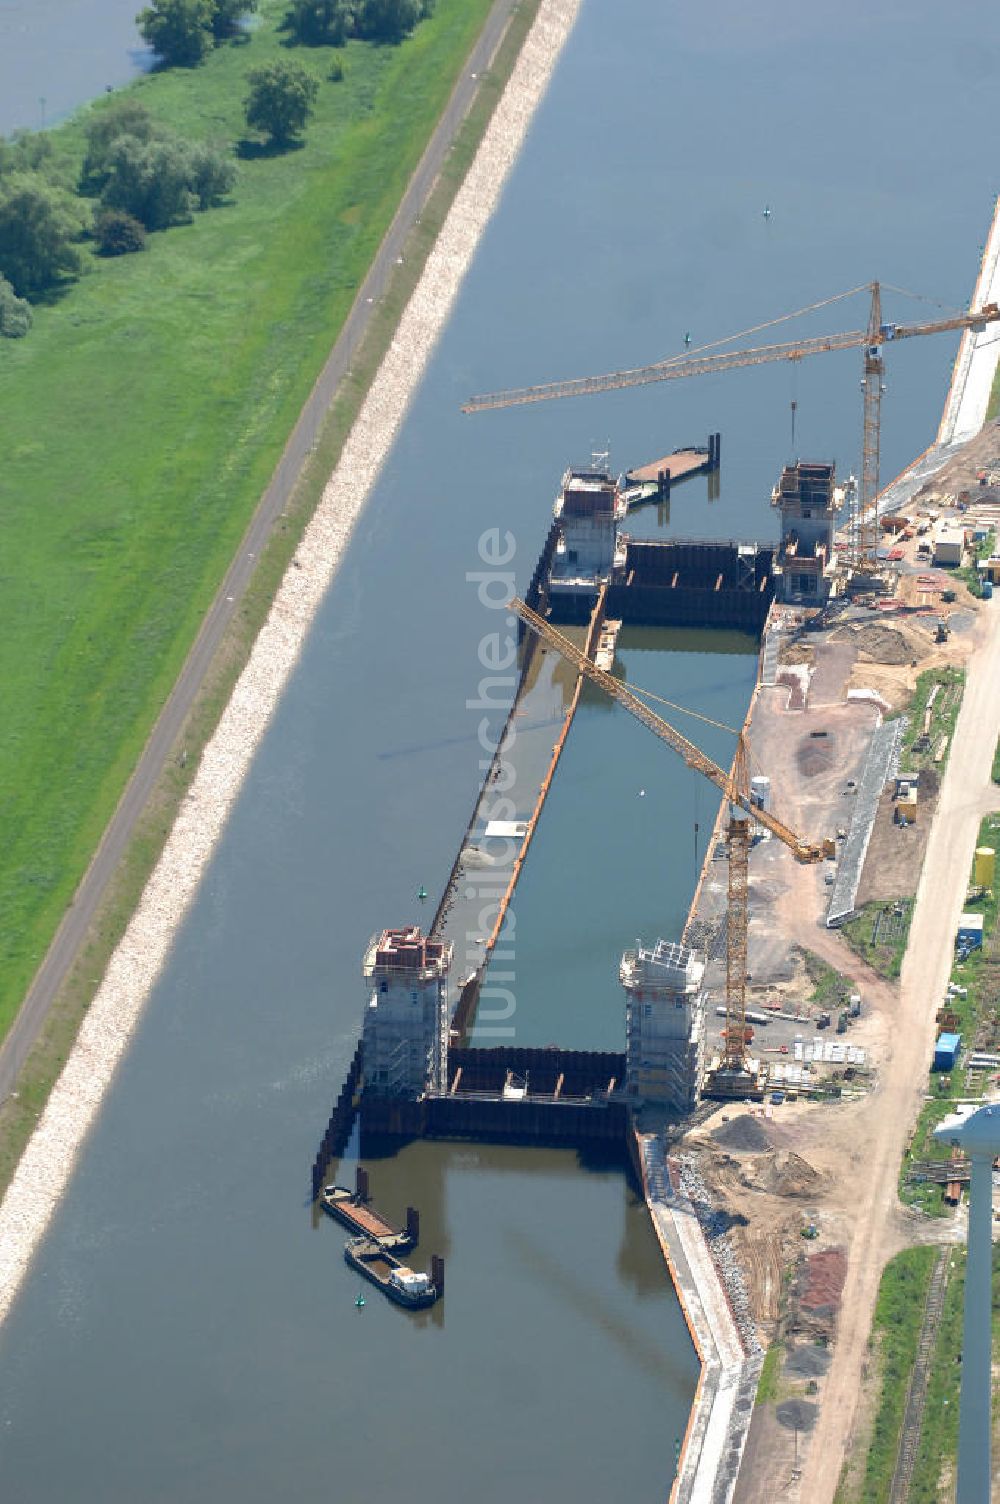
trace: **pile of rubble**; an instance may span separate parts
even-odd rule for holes
[[[751,1356],[762,1352],[743,1274],[728,1235],[728,1218],[713,1203],[707,1188],[690,1155],[678,1156],[681,1187],[696,1214],[717,1271],[726,1293],[746,1353]]]

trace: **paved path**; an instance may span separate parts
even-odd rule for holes
[[[478,91],[478,78],[489,68],[518,0],[495,0],[483,29],[356,298],[353,307],[290,436],[267,490],[264,494],[112,818],[0,1050],[0,1102],[7,1097],[94,920],[110,880],[129,845],[139,819],[241,602],[259,557],[318,438],[322,423],[388,286],[399,255],[434,186],[456,134]]]

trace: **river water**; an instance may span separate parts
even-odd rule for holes
[[[418,886],[440,891],[476,794],[478,645],[496,625],[468,580],[485,529],[511,531],[517,586],[527,584],[564,463],[610,445],[614,464],[631,465],[721,429],[724,473],[717,501],[698,480],[674,492],[670,528],[687,536],[770,536],[769,487],[792,449],[788,403],[798,401],[796,451],[859,468],[859,359],[849,355],[470,419],[456,411],[467,392],[647,361],[766,319],[876,275],[958,306],[967,298],[993,203],[989,81],[1000,58],[980,5],[886,7],[719,2],[689,11],[650,0],[588,0],[399,442],[369,506],[19,1303],[0,1335],[0,1486],[19,1502],[343,1498],[500,1501],[515,1488],[532,1497],[661,1500],[696,1378],[694,1357],[645,1217],[619,1174],[579,1168],[573,1155],[422,1144],[372,1168],[376,1197],[392,1215],[421,1206],[424,1250],[448,1255],[448,1294],[439,1313],[413,1321],[373,1298],[358,1312],[337,1229],[309,1214],[308,1165],[359,1031],[359,954],[374,928],[419,918]],[[667,796],[669,755],[624,716],[587,703],[575,727],[518,896],[518,1035],[523,1042],[612,1043],[622,1020],[615,980],[618,953],[641,932],[676,934],[694,886],[694,818],[706,832],[714,806],[682,784]],[[736,724],[744,713],[754,668],[743,642],[665,641],[652,652],[639,636],[622,642],[627,676]],[[890,351],[883,469],[896,470],[934,434],[955,344],[937,338]],[[56,91],[28,48],[4,79],[22,72],[31,98]],[[810,331],[864,324],[864,300],[807,322]],[[583,932],[592,950],[578,967],[570,945]]]

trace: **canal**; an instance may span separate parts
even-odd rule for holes
[[[359,1030],[359,954],[374,928],[420,918],[416,890],[443,886],[478,787],[477,645],[496,626],[469,579],[486,529],[510,530],[518,588],[530,577],[563,465],[610,446],[614,465],[630,465],[722,430],[721,495],[697,481],[674,493],[670,531],[686,536],[770,536],[769,487],[791,451],[790,401],[798,402],[795,449],[857,470],[861,411],[856,357],[842,355],[558,405],[463,419],[457,405],[469,392],[642,362],[742,329],[875,276],[959,306],[968,297],[992,204],[990,79],[998,60],[973,4],[944,9],[915,0],[905,25],[854,0],[808,8],[785,1],[680,13],[654,0],[585,0],[577,27],[394,452],[371,501],[16,1309],[0,1334],[0,1484],[23,1504],[82,1501],[320,1498],[498,1499],[517,1489],[590,1503],[616,1489],[637,1500],[661,1500],[696,1378],[693,1354],[644,1215],[620,1176],[580,1168],[572,1155],[422,1144],[374,1167],[375,1191],[396,1216],[411,1198],[423,1211],[424,1248],[448,1255],[448,1293],[438,1319],[413,1321],[373,1300],[359,1313],[336,1229],[307,1208],[308,1165]],[[586,960],[587,1017],[620,1019],[615,973],[620,948],[683,915],[694,881],[692,804],[659,797],[669,755],[627,718],[594,706],[575,729],[518,903],[525,942],[517,960],[525,1043],[576,1026],[572,1009],[535,1027],[536,963],[548,934],[571,935],[572,910],[563,906],[564,830],[604,881],[619,884],[625,860],[635,895]],[[955,345],[942,338],[891,351],[884,413],[883,470],[894,472],[932,437]],[[753,660],[745,653],[646,652],[625,640],[627,675],[674,699],[698,692],[733,724],[745,710]],[[864,324],[864,300],[805,322],[811,331]],[[54,95],[48,60],[30,84],[24,51],[26,98]]]

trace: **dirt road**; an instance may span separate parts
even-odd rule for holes
[[[802,1470],[798,1496],[816,1504],[831,1504],[854,1426],[864,1360],[882,1268],[899,1243],[897,1180],[900,1159],[924,1091],[935,1014],[949,976],[957,921],[964,903],[972,855],[982,812],[1000,806],[1000,791],[990,781],[991,763],[1000,728],[1000,614],[986,605],[981,616],[981,639],[969,664],[966,691],[917,894],[908,950],[903,963],[892,1045],[879,1088],[862,1120],[869,1131],[864,1152],[853,1169],[856,1210],[839,1326],[818,1420]]]

